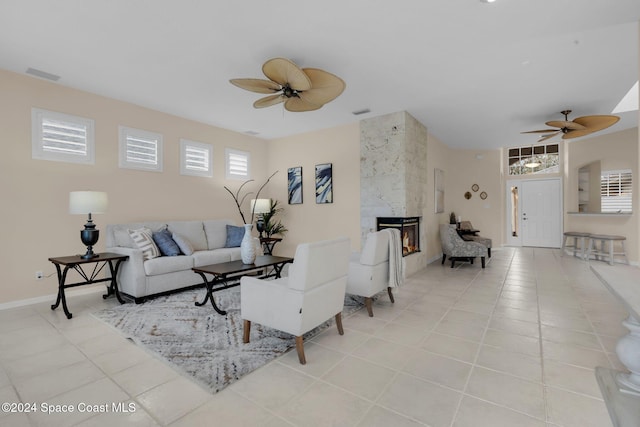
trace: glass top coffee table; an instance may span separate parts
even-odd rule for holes
[[[280,278],[283,267],[288,263],[293,262],[293,258],[283,257],[268,255],[258,256],[253,264],[245,264],[240,260],[221,263],[191,268],[194,272],[200,275],[203,279],[207,289],[205,297],[201,302],[195,302],[195,306],[204,306],[209,299],[213,307],[216,312],[222,315],[226,315],[226,311],[220,309],[216,304],[213,295],[214,292],[238,286],[241,282],[230,283],[230,280],[238,279],[244,275],[265,273],[268,267],[273,268],[273,274],[265,275],[261,275],[260,278],[272,277]],[[213,277],[207,280],[207,274]]]

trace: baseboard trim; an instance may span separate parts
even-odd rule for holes
[[[9,302],[0,304],[0,311],[15,308],[48,302],[52,304],[55,303],[57,296],[57,292],[53,294],[37,297]],[[65,291],[65,298],[96,293],[105,292],[104,286],[100,285],[90,287],[88,286],[82,289],[78,289],[70,291]]]

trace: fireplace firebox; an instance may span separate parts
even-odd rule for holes
[[[377,231],[388,228],[395,228],[399,230],[401,236],[403,257],[420,251],[420,234],[419,229],[420,217],[377,217]]]

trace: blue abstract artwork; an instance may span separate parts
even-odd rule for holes
[[[319,204],[333,203],[332,174],[332,163],[327,163],[325,164],[319,164],[315,166],[315,176],[316,198],[316,203]]]
[[[302,204],[303,200],[302,187],[302,167],[293,167],[288,169],[288,204]]]

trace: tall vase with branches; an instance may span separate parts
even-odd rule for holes
[[[254,193],[248,192],[241,196],[242,190],[246,185],[254,180],[247,180],[241,184],[237,191],[234,194],[228,187],[224,186],[225,189],[232,195],[244,224],[245,233],[240,245],[241,251],[241,259],[244,264],[252,264],[255,262],[257,245],[256,243],[257,239],[252,238],[251,233],[255,212],[255,203],[251,209],[251,216],[250,221],[248,224],[242,209],[242,205],[248,197]],[[272,174],[258,190],[255,197],[257,200],[260,193],[270,180],[277,172],[277,171]]]

